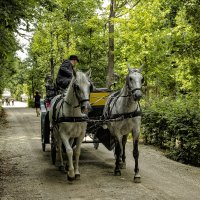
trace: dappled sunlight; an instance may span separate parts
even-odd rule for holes
[[[28,107],[27,102],[25,102],[15,101],[13,105],[12,104],[11,102],[8,106],[4,101],[4,104],[1,106],[4,108],[23,108]]]
[[[0,143],[6,141],[16,140],[17,141],[27,141],[27,139],[32,140],[40,140],[42,139],[38,136],[39,137],[35,136],[34,137],[22,136],[16,136],[12,135],[10,136],[8,138],[8,136],[5,138],[1,136],[0,139]]]

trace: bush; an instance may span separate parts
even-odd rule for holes
[[[164,100],[155,101],[149,106],[144,108],[143,110],[142,127],[143,131],[142,136],[146,144],[152,144],[158,146],[163,149],[166,149],[167,156],[175,160],[195,165],[196,166],[200,166],[200,117],[199,100],[195,98],[182,98],[174,100],[174,99],[165,98]]]
[[[28,99],[28,107],[33,108],[35,107],[34,99]]]

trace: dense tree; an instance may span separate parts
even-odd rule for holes
[[[127,69],[127,65],[134,67],[138,67],[143,64],[143,72],[145,75],[145,87],[147,96],[157,95],[158,96],[169,95],[176,96],[180,93],[199,93],[199,31],[200,33],[199,18],[200,7],[197,0],[182,1],[178,0],[172,1],[157,0],[135,1],[120,1],[116,0],[108,1],[109,5],[106,7],[102,7],[103,1],[81,0],[72,1],[68,0],[46,1],[47,0],[40,1],[40,6],[38,6],[30,0],[25,2],[15,0],[1,3],[2,14],[1,27],[1,35],[7,39],[1,40],[0,51],[1,66],[2,70],[1,77],[7,77],[19,72],[19,63],[15,58],[15,51],[19,48],[15,38],[14,32],[20,32],[17,28],[21,19],[26,24],[27,29],[30,22],[35,25],[35,32],[31,42],[29,53],[29,64],[34,70],[30,74],[34,73],[38,83],[34,87],[30,86],[32,93],[39,88],[39,84],[43,85],[45,74],[50,73],[55,77],[59,66],[63,60],[73,53],[79,55],[81,61],[78,68],[85,70],[92,67],[92,75],[93,81],[103,87],[107,77],[107,86],[112,83],[112,75],[114,71],[120,74],[122,81]],[[0,82],[1,87],[3,89],[5,81]],[[4,9],[10,7],[9,11]],[[18,12],[24,9],[25,12]],[[27,74],[30,70],[27,67]],[[38,18],[32,19],[33,16]]]
[[[127,65],[136,68],[143,66],[143,73],[145,77],[144,92],[146,97],[143,105],[144,137],[151,142],[173,151],[169,155],[177,160],[184,158],[185,163],[196,163],[199,167],[200,159],[199,151],[200,145],[199,140],[200,136],[199,127],[199,105],[200,51],[200,7],[199,0],[109,0],[107,6],[103,6],[104,0],[6,0],[0,0],[0,10],[1,14],[0,23],[0,95],[6,86],[18,97],[24,92],[32,98],[36,90],[44,92],[44,79],[46,74],[50,74],[55,78],[58,69],[63,60],[68,58],[70,54],[77,54],[80,58],[78,69],[85,70],[92,69],[92,79],[97,87],[111,86],[113,80],[113,72],[119,74],[120,79],[116,88],[121,88],[127,71]],[[28,58],[24,61],[20,61],[15,54],[20,47],[16,39],[16,34],[21,34],[20,28],[28,30],[34,26],[34,34],[31,40]],[[175,149],[175,139],[181,140],[181,149]]]
[[[0,22],[0,34],[1,38],[0,43],[0,72],[1,70],[0,79],[0,94],[4,90],[2,89],[8,85],[5,84],[9,83],[16,71],[16,66],[18,62],[16,56],[15,57],[16,51],[20,48],[16,39],[16,34],[21,34],[19,25],[22,23],[25,25],[27,31],[29,29],[29,25],[34,15],[35,6],[37,3],[37,1],[31,0],[8,0],[10,1],[1,0],[0,3],[0,11],[1,15]]]

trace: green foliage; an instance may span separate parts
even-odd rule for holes
[[[0,34],[1,38],[0,43],[0,68],[1,72],[0,77],[0,93],[2,94],[4,88],[10,86],[6,84],[9,83],[12,78],[16,72],[17,64],[16,66],[17,60],[15,54],[17,50],[21,49],[20,48],[16,39],[16,34],[20,34],[20,29],[19,25],[23,23],[24,26],[25,24],[26,30],[29,30],[29,25],[33,18],[35,11],[35,6],[37,5],[37,1],[31,0],[11,0],[7,1],[1,0],[0,3],[0,11],[1,15],[0,26]]]
[[[144,136],[148,142],[155,144],[170,151],[169,156],[177,160],[181,160],[199,165],[199,128],[198,122],[199,114],[198,100],[187,99],[189,95],[199,96],[200,60],[200,6],[198,0],[152,0],[138,1],[137,5],[133,8],[135,1],[116,1],[115,17],[111,19],[116,31],[112,34],[114,41],[115,72],[120,75],[118,85],[114,88],[121,88],[124,83],[124,78],[127,72],[127,64],[138,69],[143,63],[143,72],[145,79],[144,92],[146,96],[145,106],[152,100],[159,99],[145,108],[144,117]],[[0,27],[1,38],[0,43],[0,94],[6,86],[19,98],[21,93],[26,93],[31,99],[37,89],[41,95],[44,91],[44,78],[48,72],[55,78],[59,67],[64,59],[68,58],[70,54],[78,54],[80,62],[77,68],[85,71],[92,68],[92,79],[97,87],[104,87],[108,62],[109,35],[108,31],[109,17],[109,7],[102,8],[103,0],[32,0],[12,0],[6,1],[0,0],[0,10],[1,14]],[[16,58],[15,53],[20,48],[15,34],[20,34],[20,24],[25,26],[26,31],[30,30],[31,23],[35,30],[29,48],[29,57],[23,62]],[[181,148],[176,148],[175,140],[181,141]],[[186,99],[180,97],[184,94]],[[170,100],[166,96],[175,99]],[[195,162],[195,155],[198,159]]]
[[[93,81],[103,84],[105,80],[106,56],[105,41],[104,26],[104,22],[100,19],[96,13],[96,10],[100,5],[99,1],[85,0],[84,2],[79,0],[73,1],[63,1],[59,0],[53,3],[55,9],[49,9],[49,6],[45,6],[42,10],[42,14],[39,19],[37,27],[31,43],[30,55],[32,58],[33,62],[37,63],[37,67],[45,77],[44,73],[51,73],[55,77],[57,74],[58,69],[64,59],[68,58],[70,54],[75,54],[79,55],[80,59],[79,69],[84,70],[92,69]]]
[[[34,100],[35,99],[29,98],[28,101],[28,107],[30,108],[34,108],[35,107]]]
[[[144,108],[143,113],[143,137],[145,142],[147,143],[156,145],[167,150],[168,156],[176,160],[200,166],[200,123],[199,125],[200,117],[200,113],[199,100],[197,97],[189,98],[182,97],[184,98],[176,99],[165,98],[165,99],[153,102]],[[177,140],[180,144],[176,145]]]

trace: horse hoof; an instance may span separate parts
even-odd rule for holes
[[[80,174],[75,174],[75,180],[80,180]]]
[[[67,171],[69,171],[69,166],[67,164],[65,167],[66,172]]]
[[[75,177],[71,177],[68,175],[67,177],[69,182],[71,182],[75,180]]]
[[[120,165],[120,169],[126,169],[126,163],[125,162],[121,162]]]
[[[134,178],[134,182],[137,183],[141,183],[141,176],[139,175],[135,175]]]
[[[121,176],[121,171],[119,170],[115,170],[114,173],[115,176]]]
[[[65,171],[65,167],[63,166],[59,166],[59,170],[61,171]]]

